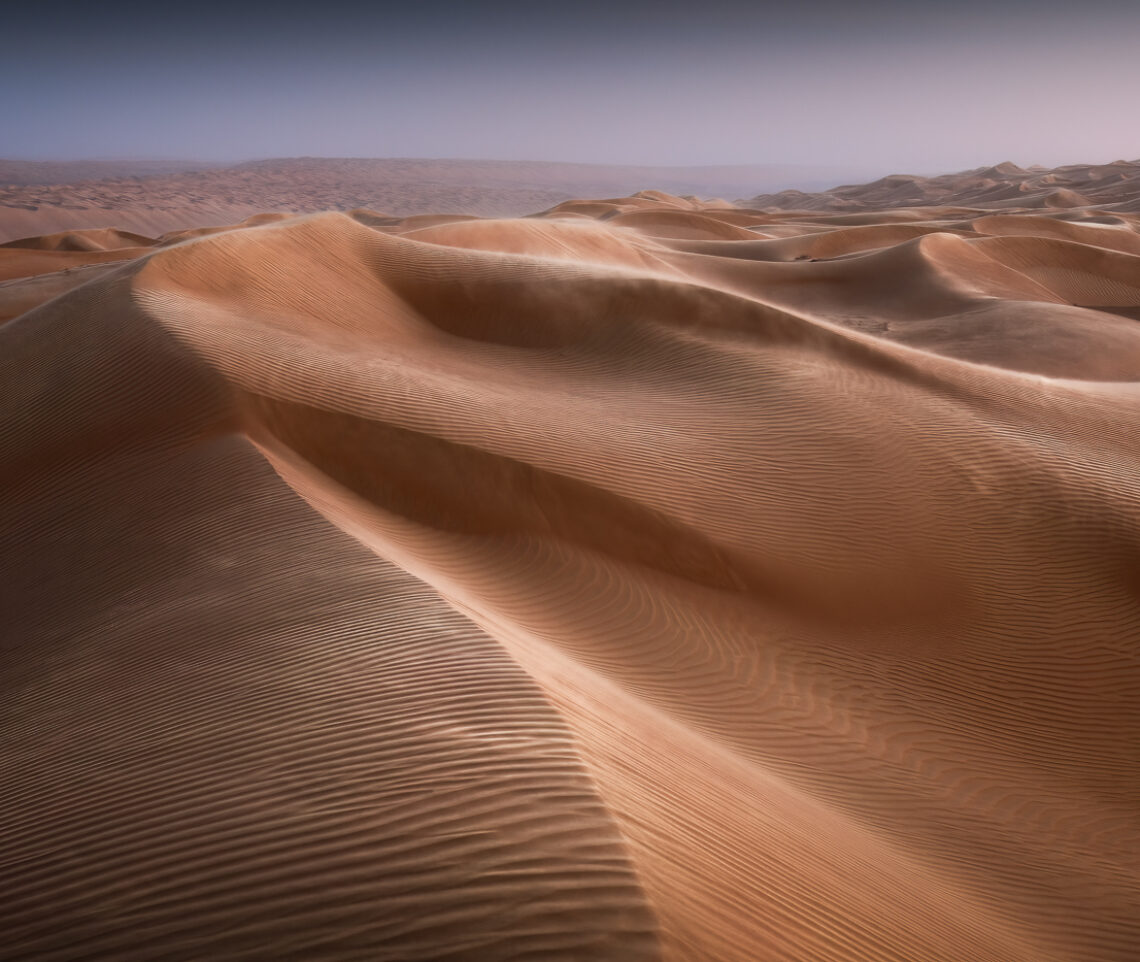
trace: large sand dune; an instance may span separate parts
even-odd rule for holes
[[[806,962],[1131,962],[1140,940],[1140,217],[1088,207],[993,214],[958,203],[881,213],[762,212],[649,192],[633,197],[561,203],[541,216],[507,220],[328,213],[168,234],[69,230],[0,247],[0,485],[3,612],[0,768],[0,927],[6,959],[799,960]]]

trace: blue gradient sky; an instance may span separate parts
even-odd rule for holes
[[[802,2],[776,6],[718,0],[648,3],[468,3],[422,0],[402,6],[333,2],[294,5],[193,3],[172,11],[167,4],[30,3],[6,18],[0,70],[0,156],[38,159],[156,157],[231,160],[294,155],[467,157],[659,164],[808,163],[933,172],[1011,160],[1027,166],[1140,157],[1140,129],[1134,121],[1140,84],[1140,4],[1127,0],[919,3],[888,0],[866,3]]]

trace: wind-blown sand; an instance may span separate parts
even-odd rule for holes
[[[0,923],[6,959],[599,959],[1014,962],[1128,962],[1140,944],[1140,325],[1140,217],[1088,208],[998,214],[951,205],[858,215],[754,211],[648,192],[628,199],[571,202],[523,220],[326,213],[160,237],[72,230],[0,247],[0,443],[0,555],[3,559]]]

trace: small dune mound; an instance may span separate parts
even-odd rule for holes
[[[87,252],[117,250],[127,248],[137,248],[153,246],[159,243],[155,239],[127,231],[112,229],[93,229],[69,231],[15,240],[0,245],[0,248],[14,248],[30,250]]]
[[[1075,191],[1062,188],[1040,196],[1024,206],[1039,208],[1050,208],[1059,209],[1088,207],[1094,203],[1091,199]]]
[[[998,179],[1011,175],[1021,175],[1027,173],[1023,168],[1009,161],[1005,161],[993,166],[986,168],[979,172],[981,177],[997,178]]]
[[[694,197],[683,197],[672,195],[662,191],[654,190],[643,190],[633,194],[634,198],[651,201],[655,204],[682,209],[697,209],[701,203]]]
[[[370,227],[389,227],[399,223],[401,218],[365,208],[357,208],[347,212],[349,216],[358,222]]]
[[[470,215],[456,214],[432,214],[430,215],[418,215],[402,218],[392,226],[399,232],[403,232],[448,224],[472,221],[480,219]]]
[[[268,212],[254,215],[244,220],[237,226],[242,227],[251,227],[262,226],[268,224],[277,223],[297,215],[281,212]]]

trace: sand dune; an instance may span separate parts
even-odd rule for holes
[[[296,217],[279,214],[161,235],[70,230],[0,248],[0,450],[3,574],[0,925],[9,959],[234,959],[1130,962],[1140,944],[1140,436],[1135,429],[1140,390],[1140,217],[1090,208],[987,214],[947,196],[929,207],[830,214],[746,209],[658,192],[558,203],[529,218],[400,217],[383,207]],[[983,182],[1027,173],[1001,167],[974,173]]]
[[[840,186],[820,193],[786,190],[773,194],[758,194],[745,204],[752,207],[804,210],[877,210],[894,207],[919,207],[950,203],[985,209],[1071,209],[1098,205],[1129,212],[1140,212],[1140,160],[1120,161],[1101,165],[1074,165],[1050,169],[1037,167],[1025,169],[1008,162],[991,167],[932,177],[893,175],[869,183]]]

